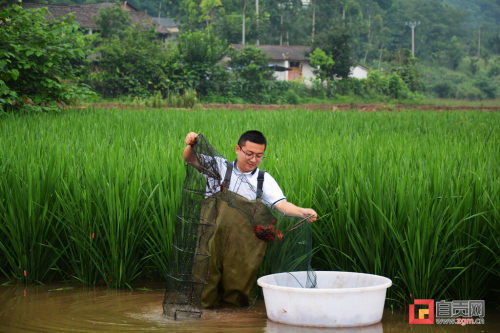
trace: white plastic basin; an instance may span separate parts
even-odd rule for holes
[[[302,288],[306,285],[307,271],[298,272],[282,273],[263,276],[257,280],[258,285],[262,287],[265,301],[266,310],[268,318],[276,322],[294,325],[321,327],[349,327],[369,325],[380,322],[382,318],[387,287],[392,286],[392,281],[385,277],[369,274],[348,272],[326,271],[316,271],[317,283],[316,288]]]

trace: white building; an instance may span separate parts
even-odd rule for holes
[[[355,65],[357,66],[351,67],[349,76],[350,78],[363,79],[367,79],[369,70],[365,67],[360,65]]]
[[[310,48],[307,46],[290,46],[268,45],[260,45],[257,47],[261,48],[262,52],[270,58],[270,65],[275,67],[274,77],[279,80],[288,81],[302,81],[309,85],[311,84],[311,79],[316,78],[313,72],[314,68],[309,63],[309,59],[306,55]],[[233,48],[242,49],[244,45],[238,44],[232,44]]]
[[[269,65],[275,68],[274,77],[279,80],[288,81],[301,81],[310,86],[312,80],[316,79],[314,72],[314,67],[309,64],[309,57],[305,55],[310,52],[310,46],[290,46],[268,45],[260,45],[262,52],[270,58]],[[355,65],[357,66],[351,67],[350,78],[362,79],[366,79],[368,75],[368,69],[360,65]],[[238,49],[242,49],[244,45],[238,44],[232,44],[231,46]]]

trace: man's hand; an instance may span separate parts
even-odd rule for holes
[[[191,146],[195,144],[197,140],[198,136],[198,134],[194,132],[189,132],[186,136],[185,141],[186,145],[190,145]]]
[[[317,220],[317,214],[313,209],[309,208],[304,208],[303,207],[302,212],[304,218],[307,216],[312,216],[306,220],[311,223]]]
[[[299,207],[285,200],[281,200],[283,201],[278,202],[274,207],[281,213],[285,216],[289,216],[303,218],[310,216],[307,220],[312,223],[317,219],[317,213],[313,209],[309,208],[305,208]]]
[[[198,169],[199,169],[200,166],[197,160],[194,150],[192,149],[193,145],[197,142],[198,136],[198,134],[194,132],[190,132],[186,135],[185,140],[186,146],[183,153],[183,157],[185,161],[186,162],[190,164],[194,167]]]

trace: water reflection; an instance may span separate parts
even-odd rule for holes
[[[47,287],[42,286],[32,287],[25,288],[19,287],[0,287],[0,331],[13,332],[39,331],[46,332],[82,332],[105,331],[110,332],[117,331],[140,331],[145,329],[149,331],[159,330],[165,323],[161,321],[162,317],[160,308],[162,297],[161,292],[137,292],[123,291],[101,288],[89,288]],[[153,321],[146,321],[139,316],[151,316],[159,320]]]
[[[418,333],[455,332],[459,333],[472,332],[500,332],[500,317],[493,307],[486,309],[485,325],[470,325],[464,327],[457,325],[408,325],[407,312],[393,313],[389,310],[384,311],[383,323],[364,327],[348,328],[319,328],[299,327],[276,323],[267,319],[264,302],[259,300],[253,308],[229,308],[204,310],[201,319],[175,321],[164,318],[162,312],[163,289],[130,291],[101,288],[84,288],[77,286],[32,286],[25,288],[21,286],[0,286],[0,332],[121,332],[195,332],[199,333],[210,332],[267,332],[300,333],[304,332],[331,333],[346,333],[355,332],[368,333],[409,332]]]
[[[265,329],[265,333],[383,333],[383,329],[382,322],[374,325],[360,327],[342,328],[323,328],[301,327],[277,323],[267,320],[267,324]]]

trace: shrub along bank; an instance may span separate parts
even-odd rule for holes
[[[84,51],[85,46],[84,35],[78,30],[78,26],[71,18],[67,17],[61,19],[47,20],[47,13],[45,9],[25,10],[16,5],[0,5],[0,112],[18,109],[22,106],[27,110],[43,110],[54,108],[56,103],[68,103],[91,93],[89,89],[80,81],[79,77],[85,70],[84,65],[86,55]]]

